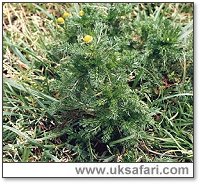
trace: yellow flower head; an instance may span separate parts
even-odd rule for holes
[[[84,14],[85,14],[83,10],[82,10],[79,12],[79,16],[84,16]]]
[[[63,13],[62,17],[65,19],[71,16],[71,14],[67,12],[66,12],[64,13]]]
[[[86,35],[83,39],[83,40],[85,43],[89,43],[92,42],[93,38],[92,36],[88,35]]]
[[[60,16],[57,20],[57,23],[60,24],[64,24],[64,19],[61,17]]]

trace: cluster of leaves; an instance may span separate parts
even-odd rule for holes
[[[130,89],[128,82],[129,74],[128,69],[134,65],[136,67],[138,63],[134,60],[133,53],[124,46],[130,37],[131,27],[124,27],[125,23],[119,21],[119,15],[127,15],[124,13],[130,13],[130,5],[123,6],[121,5],[107,7],[107,16],[104,12],[98,11],[94,11],[94,7],[84,7],[85,15],[81,17],[73,17],[66,21],[62,28],[65,30],[63,34],[59,35],[59,45],[55,44],[50,52],[49,59],[59,58],[53,62],[60,62],[59,76],[52,84],[51,90],[59,92],[59,102],[53,105],[53,115],[61,114],[60,121],[67,119],[66,115],[75,111],[80,113],[76,116],[80,116],[77,124],[77,119],[66,125],[69,130],[69,134],[68,141],[74,140],[76,144],[81,150],[85,150],[86,154],[80,153],[81,157],[85,156],[86,161],[92,158],[87,158],[89,155],[90,145],[93,144],[92,150],[95,148],[94,142],[99,142],[105,144],[109,147],[110,143],[119,139],[127,138],[126,144],[122,141],[120,146],[124,145],[124,149],[130,146],[134,146],[135,142],[143,136],[146,125],[152,123],[153,119],[150,114],[150,110],[146,104],[142,102],[134,91]],[[83,42],[82,37],[87,34],[92,35],[93,41],[88,44]],[[118,34],[113,34],[113,29],[117,29]],[[75,123],[78,130],[74,127],[73,123]],[[120,25],[116,27],[116,22]]]

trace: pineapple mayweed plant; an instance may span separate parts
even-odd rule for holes
[[[129,86],[129,82],[130,72],[139,65],[138,60],[134,59],[138,56],[134,49],[130,49],[127,43],[131,38],[132,27],[126,27],[126,23],[122,23],[117,29],[115,23],[118,22],[118,17],[113,17],[113,13],[119,9],[110,10],[109,14],[105,16],[105,12],[93,12],[90,8],[86,8],[84,17],[78,17],[74,15],[70,20],[65,20],[64,34],[60,32],[58,44],[52,45],[49,53],[49,59],[55,62],[59,62],[58,76],[51,85],[51,91],[59,93],[59,102],[52,105],[52,115],[60,124],[64,124],[68,132],[66,133],[67,141],[75,146],[77,150],[83,150],[79,154],[80,160],[95,160],[102,159],[105,154],[105,158],[114,154],[122,154],[129,147],[135,147],[140,139],[145,139],[145,129],[154,124],[153,118],[154,112],[146,103],[139,98],[136,91]],[[113,32],[109,33],[110,30],[115,30],[121,33],[113,36]],[[88,154],[92,151],[92,155]]]

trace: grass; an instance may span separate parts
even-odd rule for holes
[[[132,90],[134,90],[141,100],[151,108],[150,115],[154,118],[155,123],[146,127],[146,134],[141,133],[134,147],[128,147],[122,152],[114,151],[117,145],[132,141],[135,134],[111,141],[106,145],[110,156],[98,155],[92,144],[92,139],[83,149],[80,145],[71,143],[65,135],[70,132],[68,126],[57,123],[57,115],[55,116],[52,104],[59,102],[61,98],[56,90],[52,92],[51,88],[59,74],[60,60],[56,64],[58,53],[51,54],[52,59],[49,58],[50,46],[56,44],[55,39],[62,45],[62,40],[57,39],[59,35],[63,30],[62,27],[56,24],[56,18],[62,15],[66,10],[77,14],[81,8],[86,4],[48,3],[4,3],[3,8],[3,76],[3,162],[76,162],[83,160],[84,154],[89,154],[90,161],[109,162],[189,162],[193,162],[193,39],[193,5],[189,3],[151,3],[141,4],[135,3],[131,14],[120,18],[124,26],[129,22],[133,21],[134,32],[129,47],[135,49],[131,54],[135,56],[137,64],[127,69],[131,74],[129,83]],[[92,4],[86,5],[90,8],[95,8],[106,15],[110,4]],[[169,47],[161,46],[159,48],[158,38],[162,39],[164,45],[168,40],[168,36],[173,44]],[[163,17],[169,20],[169,25],[159,22]],[[97,25],[97,30],[102,29],[101,24]],[[145,33],[148,32],[151,36],[147,38]],[[100,38],[104,34],[102,30],[99,35]],[[87,146],[90,153],[85,152]],[[117,34],[114,29],[111,34]],[[168,29],[171,27],[175,27],[178,29]],[[179,40],[175,44],[173,39]],[[66,61],[65,56],[61,60]],[[119,57],[125,57],[126,53],[124,55]],[[156,27],[159,25],[163,27]]]

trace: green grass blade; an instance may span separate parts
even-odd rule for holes
[[[162,101],[176,97],[187,96],[193,96],[193,94],[191,93],[180,93],[182,94],[177,94],[164,97],[160,99],[154,101],[153,103],[159,102]]]
[[[48,12],[48,11],[44,9],[40,6],[34,3],[33,5],[43,13],[47,15],[50,19],[54,20],[55,19],[53,15],[49,13]]]

